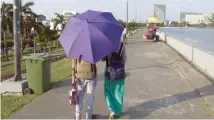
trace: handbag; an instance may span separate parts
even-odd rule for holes
[[[111,55],[106,58],[106,62],[107,70],[105,73],[105,77],[111,80],[121,80],[125,79],[126,75],[125,74],[125,63],[121,54],[122,54],[123,46],[125,44],[121,43],[119,51],[111,54]]]
[[[70,91],[69,89],[69,104],[72,105],[76,105],[77,103],[77,92],[76,83],[75,79],[76,79],[75,75],[76,71],[76,64],[77,60],[74,60],[72,63],[75,65],[74,72],[72,72],[73,76],[72,77],[72,86],[70,87],[72,87]]]

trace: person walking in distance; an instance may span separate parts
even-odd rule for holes
[[[95,117],[95,115],[92,115],[93,111],[94,97],[94,93],[96,86],[97,82],[96,78],[97,74],[97,71],[96,64],[94,64],[88,63],[80,59],[78,60],[72,60],[72,75],[76,76],[74,77],[72,77],[72,81],[75,81],[77,94],[76,97],[76,104],[75,119],[81,119],[81,111],[82,111],[84,96],[86,92],[87,109],[86,110],[86,119],[94,119]]]
[[[125,27],[122,34],[122,40],[126,45],[127,41],[127,29]]]
[[[125,72],[125,68],[126,56],[125,47],[123,42],[121,42],[118,52],[112,53],[112,54],[107,56],[102,60],[106,62],[105,76],[104,81],[104,94],[106,102],[107,107],[110,112],[110,116],[109,119],[114,119],[118,117],[122,114],[123,103],[124,91],[124,80],[126,76]]]

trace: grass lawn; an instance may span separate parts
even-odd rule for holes
[[[9,75],[13,73],[14,73],[15,67],[14,69],[14,64],[12,64],[5,66],[1,67],[1,76]],[[26,66],[25,65],[25,61],[22,61],[21,64],[21,70],[25,70]]]
[[[11,65],[3,66],[1,68],[1,76],[9,75],[13,73],[14,73],[14,64],[9,64]],[[59,50],[55,50],[48,53],[52,54],[64,54],[64,51],[61,49],[57,49]],[[21,69],[24,70],[26,69],[25,62],[26,61],[22,61],[21,64]]]
[[[24,95],[22,96],[2,96],[1,99],[1,118],[3,119],[7,118],[12,114],[21,108],[26,104],[30,102],[39,95]],[[66,59],[62,59],[62,60],[55,62],[51,64],[51,80],[52,84],[54,84],[62,81],[69,77],[71,74],[71,60]]]

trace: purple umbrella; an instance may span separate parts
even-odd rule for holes
[[[69,19],[59,39],[60,42],[68,58],[72,58],[79,59],[81,55],[81,59],[87,62],[94,63],[98,62],[101,59],[105,56],[109,54],[118,50],[121,36],[123,31],[123,28],[110,12],[101,12],[89,10],[75,17]]]

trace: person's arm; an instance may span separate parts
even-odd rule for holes
[[[126,50],[125,43],[123,49],[121,56],[122,55],[123,58],[126,63],[127,59]]]
[[[72,59],[72,85],[75,84],[75,80],[76,66],[76,60]]]

